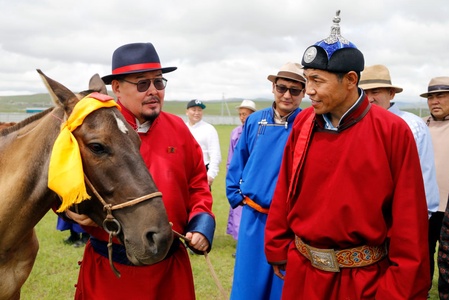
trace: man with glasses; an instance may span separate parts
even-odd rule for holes
[[[201,149],[181,118],[162,111],[167,80],[162,75],[174,71],[176,67],[162,67],[157,52],[151,43],[134,43],[119,47],[114,53],[112,59],[112,74],[102,78],[105,83],[111,85],[125,119],[138,133],[141,139],[141,154],[158,188],[162,192],[164,204],[170,221],[175,231],[184,234],[190,240],[186,245],[194,252],[200,254],[210,251],[215,227],[214,216],[211,211],[212,199],[203,162]],[[108,235],[101,227],[84,226],[85,230],[91,234],[91,239],[86,245],[76,288],[76,299],[195,299],[194,282],[188,253],[178,238],[174,239],[173,244],[166,257],[158,263],[147,266],[134,266],[127,260],[124,247],[115,240],[113,255],[114,264],[121,274],[121,278],[116,278],[110,267],[107,247]],[[85,216],[67,212],[68,216],[84,225],[92,223]]]
[[[295,118],[301,110],[299,106],[304,96],[305,81],[300,64],[289,62],[282,66],[276,75],[268,75],[268,80],[272,82],[272,92],[274,96],[274,102],[272,106],[253,113],[246,119],[244,127],[230,163],[226,179],[226,187],[227,197],[232,208],[243,205],[237,246],[231,299],[280,299],[283,284],[282,280],[276,277],[264,254],[264,229],[274,189],[276,183],[285,143],[290,132]]]

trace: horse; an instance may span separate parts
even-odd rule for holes
[[[0,122],[0,130],[5,128],[10,127],[16,124],[16,122]]]
[[[135,265],[146,265],[158,262],[166,256],[173,241],[173,233],[159,192],[140,154],[140,139],[138,135],[126,121],[117,106],[96,109],[86,116],[83,122],[72,133],[78,144],[84,174],[86,190],[92,199],[83,201],[77,205],[78,212],[88,215],[94,222],[103,227],[117,238],[125,246],[128,259]],[[73,111],[80,99],[95,90],[88,90],[77,95],[61,84],[37,70],[44,82],[55,105],[16,124],[0,131],[0,299],[20,299],[20,289],[30,274],[38,251],[39,246],[34,227],[48,211],[61,203],[60,196],[48,187],[49,164],[54,144],[61,130],[61,125]],[[95,74],[89,86],[95,86],[96,90],[105,93],[106,89],[99,76]]]

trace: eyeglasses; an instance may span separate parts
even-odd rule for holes
[[[282,94],[284,94],[288,91],[287,90],[289,91],[291,96],[296,96],[300,95],[300,93],[305,89],[292,88],[288,88],[285,86],[275,84],[276,90],[278,92]]]
[[[137,82],[133,82],[123,79],[122,80],[128,83],[136,85],[138,92],[145,92],[150,88],[151,84],[152,81],[154,85],[157,90],[164,90],[166,86],[167,80],[168,79],[162,78],[156,78],[154,79],[148,79],[140,80],[136,83]]]

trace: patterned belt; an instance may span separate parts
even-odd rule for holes
[[[324,249],[315,248],[304,243],[299,237],[295,236],[295,244],[298,251],[308,259],[314,267],[324,271],[335,272],[339,272],[341,268],[349,268],[362,267],[374,264],[386,257],[388,252],[385,243],[380,246],[365,246],[367,245],[342,250]]]
[[[247,205],[257,211],[264,214],[268,214],[269,210],[268,208],[264,208],[255,202],[251,199],[248,197],[246,195],[243,201],[243,204]]]

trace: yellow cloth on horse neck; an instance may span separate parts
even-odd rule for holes
[[[90,198],[86,190],[84,179],[84,174],[79,146],[72,132],[83,123],[85,117],[95,110],[106,107],[119,107],[112,97],[96,93],[92,93],[79,101],[66,121],[61,126],[61,132],[54,143],[49,166],[48,183],[48,187],[60,196],[62,203],[57,212],[63,212],[71,206]]]

